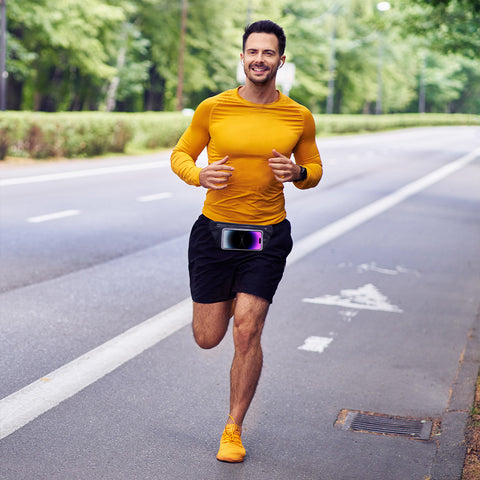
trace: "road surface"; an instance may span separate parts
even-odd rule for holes
[[[265,370],[244,426],[245,463],[236,466],[217,462],[215,456],[227,413],[229,369],[233,350],[230,333],[218,348],[205,352],[194,345],[189,325],[191,312],[188,285],[186,253],[189,229],[201,210],[204,190],[183,184],[169,169],[169,152],[141,157],[60,162],[1,167],[0,298],[0,476],[1,480],[42,479],[289,479],[354,480],[459,479],[464,454],[463,433],[479,365],[480,241],[480,129],[476,127],[436,127],[322,139],[317,139],[324,164],[324,178],[316,189],[301,191],[290,185],[286,186],[287,208],[295,244],[285,275],[269,312],[263,338]],[[362,411],[382,420],[397,417],[433,427],[424,440],[401,434],[355,431],[344,419]]]

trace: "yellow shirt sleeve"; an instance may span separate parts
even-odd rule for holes
[[[197,107],[190,125],[181,137],[173,151],[171,157],[171,166],[173,171],[183,180],[188,184],[196,186],[200,186],[199,176],[201,168],[196,166],[196,162],[198,157],[208,143],[210,138],[209,129],[209,118],[212,105],[212,101],[206,100]]]
[[[316,130],[314,120],[312,114],[305,108],[304,115],[304,128],[303,133],[293,151],[294,157],[297,164],[306,168],[307,172],[307,176],[304,181],[294,182],[295,186],[300,189],[306,189],[315,187],[319,183],[323,173],[322,163],[321,160],[316,143]]]

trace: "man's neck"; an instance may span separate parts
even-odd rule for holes
[[[239,88],[238,92],[241,97],[250,102],[260,104],[267,104],[275,102],[279,97],[279,92],[276,90],[274,82],[264,85],[257,85],[247,80],[247,83],[243,86]]]

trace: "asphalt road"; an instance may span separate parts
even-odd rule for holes
[[[439,127],[317,140],[326,172],[318,188],[304,192],[287,185],[287,213],[292,224],[295,247],[270,312],[264,334],[264,372],[243,428],[247,461],[236,466],[217,462],[215,456],[228,407],[228,375],[233,351],[230,335],[215,350],[203,351],[194,345],[188,324],[190,311],[186,253],[189,229],[200,212],[204,190],[183,184],[169,169],[169,152],[144,157],[43,163],[39,165],[0,166],[0,302],[0,476],[1,480],[42,479],[190,479],[453,480],[460,477],[464,454],[463,431],[480,362],[480,127]],[[366,412],[387,425],[387,435],[355,430],[346,420],[357,412]],[[433,427],[424,441],[390,429],[392,416]]]

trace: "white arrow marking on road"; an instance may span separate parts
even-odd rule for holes
[[[339,306],[356,309],[363,309],[401,313],[403,312],[398,306],[390,304],[387,297],[386,297],[372,284],[366,284],[366,285],[357,289],[349,289],[341,290],[340,295],[326,295],[321,297],[311,298],[304,298],[303,301],[309,303]]]
[[[170,192],[164,192],[162,193],[153,194],[149,195],[141,196],[137,198],[137,201],[142,202],[148,202],[153,201],[170,198],[172,197],[172,193]]]
[[[307,338],[302,346],[298,347],[298,349],[302,350],[315,352],[322,353],[334,339],[326,337],[311,336]]]
[[[47,375],[0,401],[0,439],[9,435],[60,403],[122,365],[126,362],[175,332],[191,322],[191,299],[188,298],[178,304],[131,329]],[[480,147],[420,179],[413,182],[385,197],[321,229],[298,242],[288,260],[287,267],[310,253],[361,224],[391,208],[407,198],[443,179],[472,162],[480,153]],[[44,397],[44,388],[47,384],[52,386],[51,396]],[[126,348],[130,354],[125,355]],[[99,361],[97,354],[103,358]]]
[[[39,223],[54,220],[60,219],[68,217],[75,216],[80,214],[80,210],[66,210],[62,211],[28,218],[27,221],[30,223]]]

